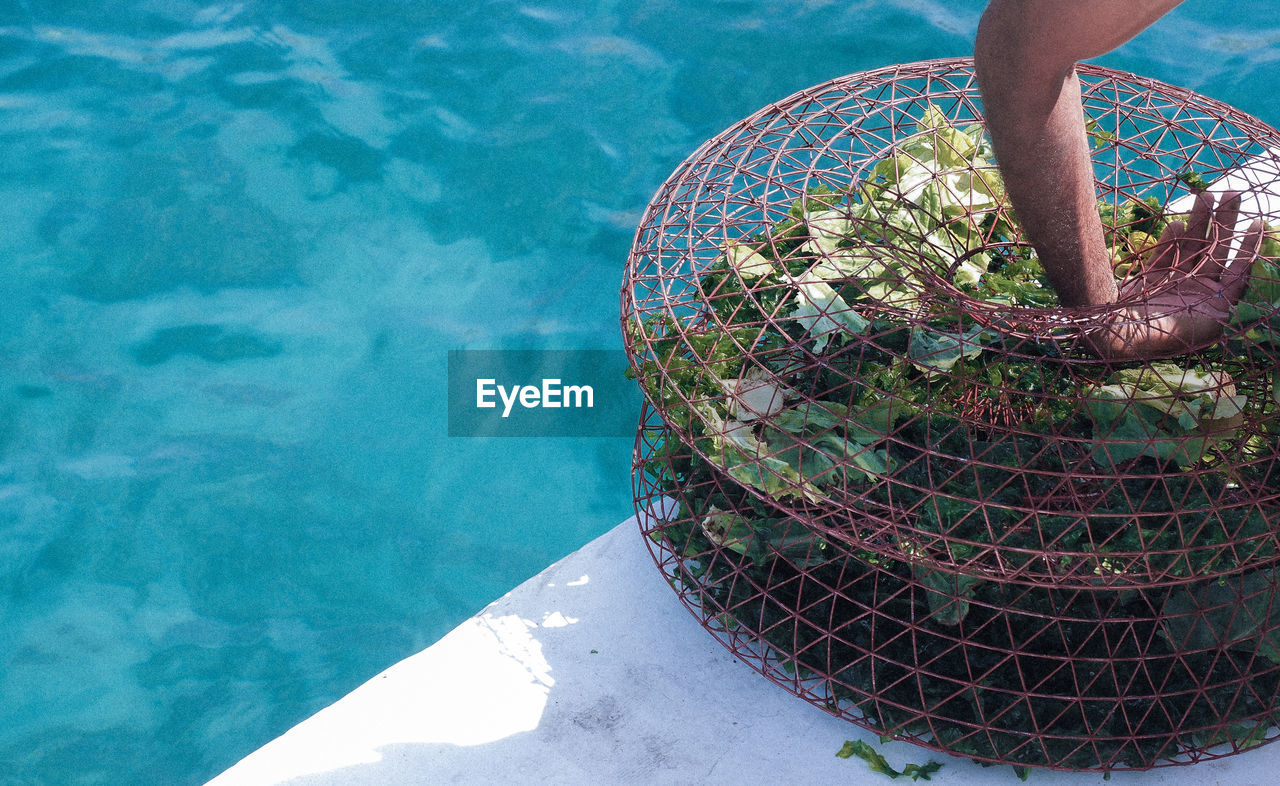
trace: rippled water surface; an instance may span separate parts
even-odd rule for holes
[[[444,436],[445,353],[452,348],[619,348],[617,298],[622,263],[641,209],[664,177],[705,138],[766,103],[838,74],[904,61],[967,53],[982,3],[935,0],[465,3],[322,0],[205,4],[171,0],[106,0],[97,3],[12,0],[0,5],[0,752],[4,783],[200,783],[398,659],[427,646],[479,607],[629,514],[628,440],[464,440]],[[1266,3],[1191,1],[1163,24],[1102,62],[1184,84],[1280,124],[1280,25]]]

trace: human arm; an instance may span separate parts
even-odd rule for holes
[[[1064,306],[1113,303],[1119,295],[1100,221],[1075,66],[1078,61],[1102,54],[1126,42],[1182,0],[991,0],[982,18],[975,43],[975,68],[983,98],[988,128],[1008,194],[1021,223],[1036,247],[1049,278]]]
[[[1263,222],[1253,221],[1233,258],[1231,250],[1239,208],[1239,195],[1224,195],[1216,209],[1210,196],[1201,194],[1187,223],[1172,223],[1145,268],[1118,287],[1099,218],[1075,63],[1118,47],[1182,1],[1175,0],[992,0],[983,16],[975,44],[975,68],[984,100],[987,123],[1010,200],[1064,306],[1116,305],[1098,314],[1083,336],[1086,346],[1099,357],[1126,360],[1179,354],[1217,339],[1244,289],[1244,278],[1261,243]]]

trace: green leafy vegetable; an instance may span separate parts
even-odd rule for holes
[[[788,316],[805,327],[809,334],[815,338],[814,350],[820,352],[825,348],[832,335],[844,329],[851,334],[859,334],[868,326],[869,320],[854,311],[830,285],[815,277],[807,274],[791,280],[796,289],[795,304]]]
[[[1098,121],[1094,118],[1086,116],[1085,121],[1086,134],[1089,136],[1095,149],[1100,149],[1109,145],[1115,142],[1117,138],[1116,134],[1102,129]]]
[[[1154,363],[1143,368],[1121,370],[1106,384],[1087,391],[1086,402],[1095,425],[1094,458],[1106,466],[1144,455],[1163,460],[1173,460],[1183,467],[1198,463],[1213,445],[1235,435],[1248,399],[1237,394],[1231,379],[1226,373],[1185,368],[1169,363]]]
[[[939,771],[943,765],[935,761],[930,761],[926,764],[920,765],[909,763],[905,765],[902,771],[895,770],[880,753],[869,744],[864,741],[846,741],[836,756],[847,759],[856,756],[864,760],[868,765],[871,771],[886,775],[891,779],[896,779],[900,777],[909,777],[912,781],[923,780],[931,780],[931,776]]]
[[[910,360],[927,373],[951,370],[961,359],[977,357],[984,349],[979,339],[986,333],[982,327],[976,326],[963,333],[953,333],[937,331],[927,326],[920,325],[912,328],[908,353]]]
[[[707,451],[734,480],[778,497],[798,496],[807,497],[816,501],[819,497],[812,493],[813,485],[801,475],[799,467],[778,456],[767,443],[758,438],[750,425],[739,420],[723,420],[710,405],[701,404],[694,407],[702,414],[707,433]]]
[[[1209,186],[1201,174],[1192,170],[1186,170],[1178,174],[1177,179],[1185,184],[1197,193],[1206,190]]]
[[[970,601],[976,597],[975,589],[984,582],[981,577],[943,571],[913,564],[913,574],[929,591],[927,595],[928,603],[935,622],[942,625],[955,626],[965,619],[970,609]]]
[[[1274,663],[1280,663],[1280,634],[1273,632],[1280,628],[1280,603],[1276,591],[1277,573],[1273,570],[1252,572],[1222,580],[1202,582],[1200,586],[1180,587],[1169,596],[1163,607],[1163,632],[1179,650],[1209,649],[1226,647],[1254,651]]]
[[[728,265],[733,269],[746,281],[753,281],[777,271],[775,263],[747,245],[731,244],[725,250],[725,259]]]

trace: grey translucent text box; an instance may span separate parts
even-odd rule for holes
[[[626,353],[620,350],[453,350],[448,353],[448,434],[453,437],[634,437],[642,399],[637,384],[623,376],[628,365]]]

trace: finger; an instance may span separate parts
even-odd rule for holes
[[[1151,256],[1143,267],[1144,272],[1170,271],[1174,268],[1177,260],[1179,244],[1186,232],[1186,226],[1183,222],[1175,221],[1167,225],[1160,238]]]
[[[1241,194],[1235,191],[1228,191],[1223,193],[1209,229],[1208,239],[1212,249],[1211,256],[1220,271],[1225,270],[1241,208]]]
[[[1265,230],[1265,222],[1261,219],[1255,219],[1250,225],[1243,236],[1241,243],[1232,262],[1224,269],[1223,277],[1231,276],[1242,277],[1249,271],[1258,255]]]
[[[1207,236],[1213,217],[1214,196],[1207,191],[1203,191],[1196,194],[1187,224],[1187,236],[1192,238],[1203,239]]]
[[[1212,230],[1214,196],[1206,192],[1201,192],[1196,195],[1186,226],[1186,230],[1177,246],[1174,268],[1189,274],[1202,262],[1207,243],[1206,238]]]
[[[1265,222],[1261,219],[1255,219],[1247,229],[1235,258],[1229,269],[1233,272],[1243,273],[1247,271],[1259,254],[1265,231]]]
[[[1247,276],[1258,254],[1265,229],[1265,223],[1259,218],[1251,223],[1244,236],[1240,247],[1231,263],[1222,274],[1223,292],[1230,303],[1235,303],[1242,297],[1247,283]]]

